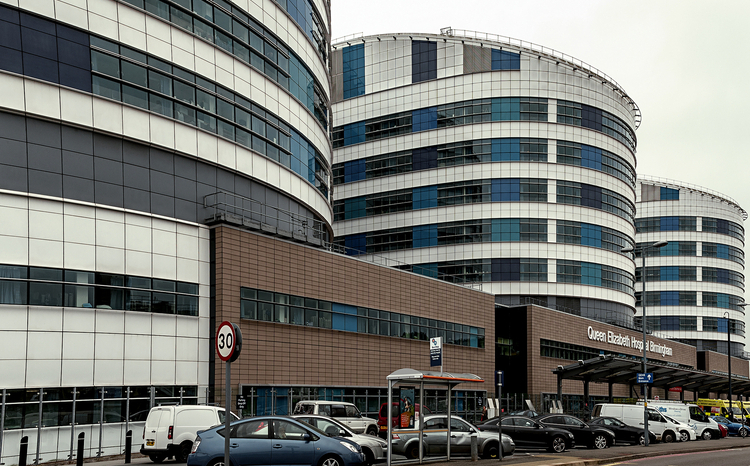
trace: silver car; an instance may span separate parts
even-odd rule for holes
[[[452,456],[469,456],[471,452],[471,437],[476,435],[477,439],[478,454],[485,458],[498,458],[498,433],[481,432],[474,426],[457,416],[451,416],[451,440],[450,447]],[[447,415],[431,415],[425,417],[423,448],[423,456],[445,456],[447,452]],[[418,430],[408,430],[394,431],[392,437],[392,453],[402,455],[416,460],[419,456]],[[509,436],[503,434],[503,456],[510,455],[515,451],[515,444]]]
[[[342,423],[335,419],[319,415],[294,415],[292,417],[318,428],[327,434],[332,437],[344,437],[360,445],[366,458],[365,465],[369,466],[373,464],[386,461],[387,442],[379,437],[365,434],[357,434]]]

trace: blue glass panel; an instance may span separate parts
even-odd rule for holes
[[[601,171],[601,162],[602,156],[600,148],[590,146],[581,144],[581,156],[582,158],[581,163],[583,167],[589,168]]]
[[[721,244],[717,244],[717,256],[715,257],[722,259],[730,259],[729,252],[729,246],[727,245]]]
[[[728,333],[728,319],[726,318],[719,318],[717,319],[718,327],[718,332],[721,333]]]
[[[23,44],[23,49],[24,53],[30,53],[45,58],[53,60],[57,60],[57,46],[56,37],[53,35],[42,33],[36,30],[24,27],[21,27],[21,32]]]
[[[414,171],[435,168],[437,168],[437,146],[412,149],[412,170]]]
[[[664,187],[660,187],[660,200],[679,200],[679,190]]]
[[[660,281],[679,281],[679,266],[660,266]]]
[[[426,186],[428,187],[413,188],[413,210],[428,208],[437,207],[437,186]]]
[[[356,332],[357,330],[357,319],[356,315],[352,316],[353,315],[346,315],[345,318],[345,330],[347,331]],[[355,307],[355,311],[356,313],[356,309]]]
[[[416,248],[437,246],[437,225],[421,225],[413,227],[413,247]]]
[[[35,55],[24,53],[23,56],[23,66],[25,75],[33,77],[50,82],[59,83],[58,66],[57,61],[44,58]]]
[[[332,316],[332,329],[337,330],[346,330],[346,324],[345,322],[346,316],[344,315],[333,313]]]
[[[581,262],[581,283],[586,285],[601,286],[602,273],[600,264]]]
[[[679,316],[660,316],[660,326],[661,330],[680,330],[679,321]]]
[[[492,162],[511,161],[520,161],[520,138],[501,138],[501,139],[492,139]]]
[[[360,234],[350,235],[345,237],[346,255],[357,255],[366,253],[366,233],[362,233]]]
[[[505,202],[520,201],[520,180],[510,178],[506,179],[492,179],[492,194],[491,192],[492,202]]]
[[[365,121],[348,124],[344,126],[344,146],[365,142]]]
[[[726,294],[721,293],[717,293],[717,304],[719,308],[723,308],[728,309],[730,308],[730,296]]]
[[[516,97],[505,97],[501,98],[492,98],[492,121],[516,121],[520,120],[520,98]]]
[[[520,70],[520,54],[501,50],[492,49],[492,53],[491,57],[492,61],[491,68],[493,71],[498,70]]]
[[[355,97],[360,95],[364,95],[365,91],[365,67],[364,44],[358,44],[353,46],[345,47],[342,52],[343,58],[343,73],[344,99]]]
[[[728,235],[729,233],[729,221],[724,219],[717,219],[717,233],[722,234]]]
[[[86,70],[90,70],[91,66],[91,61],[89,47],[59,38],[57,40],[57,45],[60,62]]]
[[[19,16],[19,11],[1,6],[0,7],[0,20],[7,21],[18,25],[20,21]]]
[[[667,245],[659,249],[661,256],[679,256],[679,242],[669,242]]]
[[[679,227],[679,217],[660,217],[660,231],[678,231]]]
[[[429,130],[437,128],[437,107],[430,107],[412,111],[412,131],[416,132]]]
[[[598,247],[600,248],[602,243],[601,238],[602,238],[601,227],[602,226],[584,223],[581,223],[581,244],[587,246]]]
[[[491,264],[492,276],[491,280],[494,282],[497,281],[520,281],[520,258],[493,258]]]
[[[723,283],[727,284],[730,283],[729,276],[729,271],[725,269],[717,269],[717,280],[719,283]]]
[[[520,241],[520,219],[492,219],[492,242],[516,242]]]
[[[660,291],[660,306],[675,306],[679,305],[679,291]]]
[[[57,38],[63,39],[80,44],[80,45],[89,46],[89,36],[88,34],[65,26],[60,24],[56,24],[57,32]],[[58,52],[60,51],[58,48]]]
[[[60,84],[66,86],[87,92],[91,92],[91,73],[90,71],[60,63],[59,67],[60,79]]]
[[[365,159],[360,159],[358,160],[350,161],[345,163],[344,167],[345,171],[345,183],[347,183],[362,180],[366,178],[366,163]]]

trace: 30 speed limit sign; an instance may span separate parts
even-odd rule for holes
[[[239,327],[235,324],[225,321],[218,326],[216,337],[216,350],[219,357],[222,361],[228,362],[232,362],[236,360],[241,352],[242,342],[242,336]]]

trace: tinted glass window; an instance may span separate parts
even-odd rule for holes
[[[333,417],[347,417],[347,411],[345,407],[341,405],[332,405],[331,407],[331,411],[330,416]]]
[[[307,431],[297,424],[290,422],[281,420],[273,421],[273,438],[277,439],[296,440],[303,440],[303,436]]]
[[[240,438],[268,438],[268,425],[267,421],[261,420],[256,420],[247,422],[239,424],[235,430],[233,437]]]
[[[461,432],[468,432],[470,429],[469,425],[462,421],[457,419],[451,419],[451,429],[452,431]]]
[[[346,416],[349,417],[360,417],[360,413],[356,407],[351,405],[347,405],[346,408]]]
[[[581,421],[575,418],[571,417],[565,417],[565,424],[577,427],[583,427],[584,425]]]

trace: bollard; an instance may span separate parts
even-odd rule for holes
[[[477,437],[476,435],[475,435],[471,435],[471,460],[473,461],[477,461],[478,459]]]
[[[77,450],[76,465],[78,466],[82,466],[83,464],[84,448],[84,440],[85,434],[86,433],[82,432],[78,435],[78,446]]]
[[[126,434],[125,449],[125,464],[130,464],[131,462],[132,439],[132,430],[128,430]]]
[[[27,462],[28,442],[28,435],[21,438],[19,454],[19,461],[18,466],[26,466]]]

